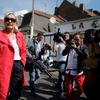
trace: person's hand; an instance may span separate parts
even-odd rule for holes
[[[77,48],[76,44],[73,44],[69,47],[73,48]]]
[[[66,45],[66,43],[64,39],[60,36],[59,35],[59,39]]]
[[[62,43],[64,41],[62,37],[60,36],[59,35],[59,39],[61,39]]]
[[[60,35],[59,38],[62,42],[66,42],[64,40]]]

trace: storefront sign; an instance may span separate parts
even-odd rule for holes
[[[56,33],[59,28],[60,30],[60,32],[63,32],[61,33],[66,32],[76,32],[80,31],[78,32],[83,31],[90,29],[100,29],[100,16],[96,17],[93,17],[79,20],[67,22],[67,23],[56,24],[55,27]]]

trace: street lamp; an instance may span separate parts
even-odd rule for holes
[[[34,37],[33,36],[34,30],[34,0],[32,0],[32,16],[31,23],[31,27],[30,38]]]

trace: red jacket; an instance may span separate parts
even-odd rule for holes
[[[13,64],[14,54],[14,49],[12,45],[5,32],[5,30],[1,30],[3,31],[0,31],[0,100],[6,100],[6,98],[8,91],[10,80],[11,73]],[[16,35],[17,40],[19,48],[19,50],[21,58],[22,63],[25,65],[26,61],[26,48],[23,34],[21,32],[17,32]],[[24,68],[23,69],[23,85],[25,85],[25,81]]]

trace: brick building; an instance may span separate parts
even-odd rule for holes
[[[55,12],[54,15],[59,16],[60,16],[65,19],[67,20],[65,21],[70,21],[77,20],[85,18],[88,18],[94,16],[99,16],[100,14],[98,11],[94,11],[91,9],[84,9],[84,7],[83,3],[82,3],[78,5],[80,6],[76,5],[76,1],[75,1],[72,3],[68,2],[70,1],[64,0],[63,1],[60,6],[55,8]]]

